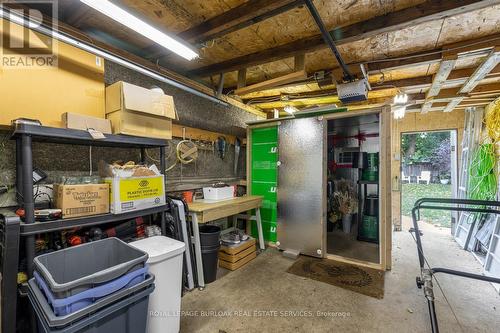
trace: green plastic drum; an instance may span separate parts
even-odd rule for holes
[[[379,176],[378,174],[379,158],[379,154],[377,153],[368,153],[367,155],[368,163],[367,168],[363,169],[362,175],[362,179],[368,181],[378,181]]]
[[[374,241],[378,242],[378,218],[375,216],[364,215],[362,221],[359,232],[359,237],[362,239],[367,240]]]

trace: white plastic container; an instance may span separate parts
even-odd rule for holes
[[[130,243],[133,246],[149,254],[149,258],[147,262],[150,272],[155,275],[155,289],[149,299],[147,333],[178,333],[180,329],[180,318],[181,298],[182,276],[183,252],[185,251],[185,243],[162,236],[155,236]]]
[[[204,187],[203,189],[203,193],[204,199],[209,200],[220,200],[229,199],[234,197],[234,186],[228,186],[226,187],[217,187],[219,188],[211,187]]]

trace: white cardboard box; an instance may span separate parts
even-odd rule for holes
[[[158,176],[121,178],[119,177],[105,178],[105,182],[110,184],[110,212],[114,214],[118,214],[131,211],[135,211],[165,205],[165,192],[164,175],[160,175]]]

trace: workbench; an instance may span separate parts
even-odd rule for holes
[[[195,252],[198,282],[199,289],[202,290],[205,286],[203,272],[203,267],[201,247],[200,237],[198,228],[198,224],[205,224],[223,218],[234,216],[248,220],[255,220],[257,224],[259,242],[259,246],[261,250],[265,249],[260,212],[260,207],[262,203],[263,196],[257,196],[247,195],[249,196],[239,197],[218,201],[196,201],[189,204],[189,214],[191,218],[193,233],[193,241]],[[245,213],[255,209],[255,215],[245,215],[240,213]]]

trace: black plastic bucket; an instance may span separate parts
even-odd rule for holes
[[[221,244],[220,243],[220,236],[221,228],[217,226],[204,224],[204,225],[199,226],[199,230],[201,245],[202,249],[204,247],[210,247]]]
[[[218,265],[218,254],[220,247],[220,234],[221,230],[220,227],[212,225],[203,225],[199,227],[201,247],[203,266],[204,282],[207,284],[212,282],[216,280]]]
[[[220,248],[220,244],[219,246],[211,248],[202,248],[201,253],[202,251],[203,269],[204,281],[206,285],[207,284],[215,281],[217,276],[218,262],[218,253]]]

